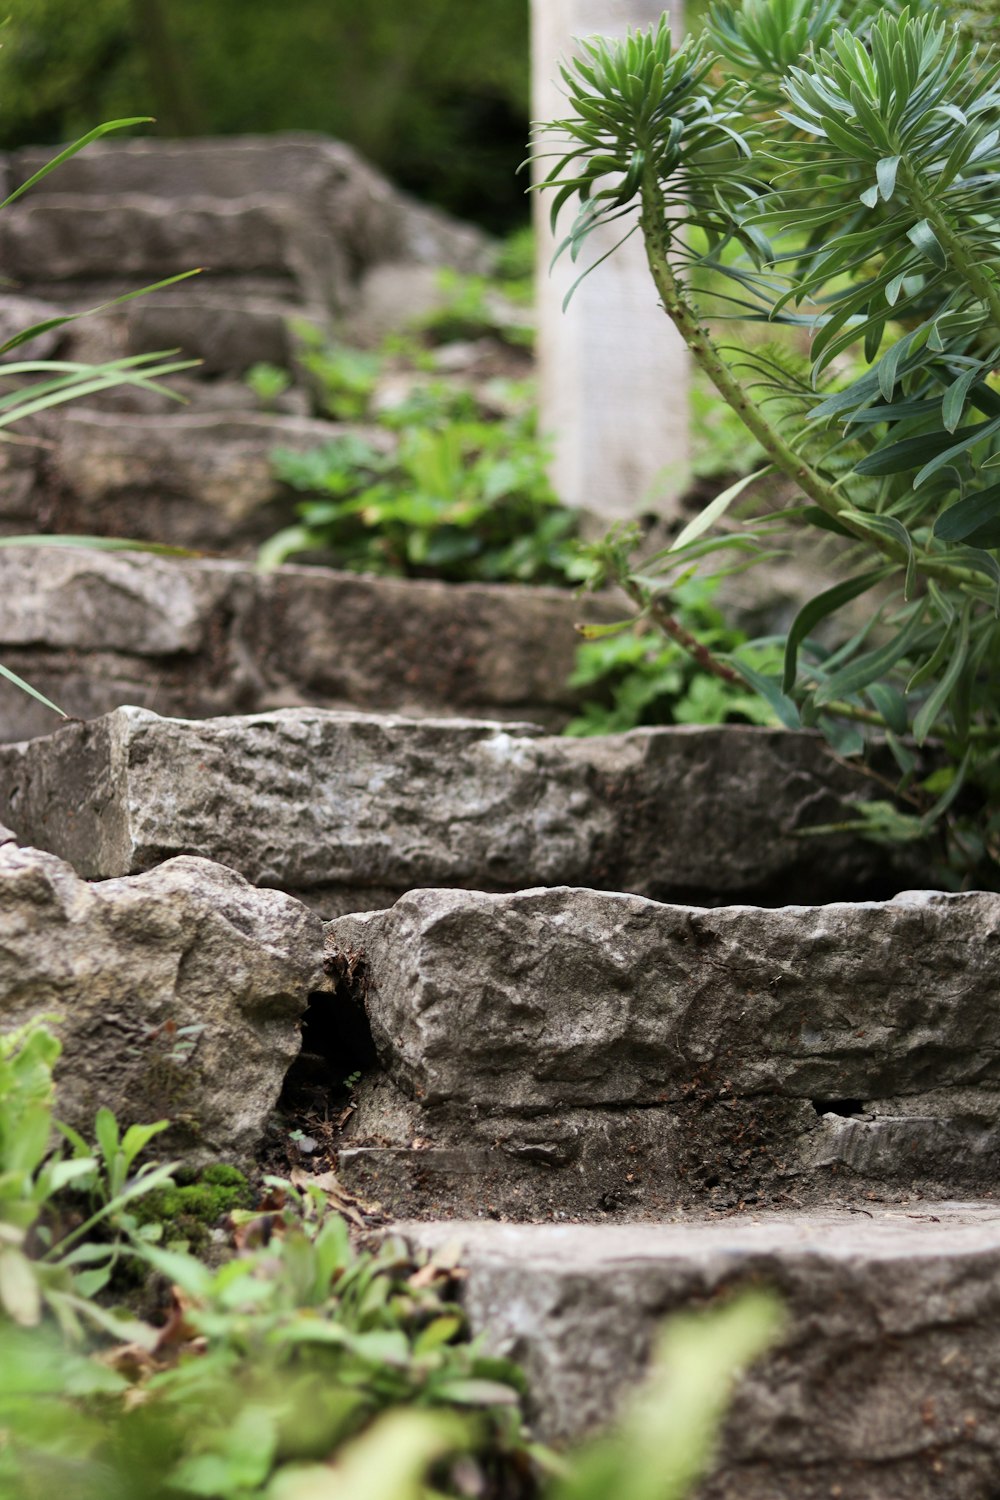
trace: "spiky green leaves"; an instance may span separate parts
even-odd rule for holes
[[[542,128],[542,141],[561,137],[562,150],[543,154],[557,156],[542,185],[553,190],[550,212],[553,228],[563,207],[576,197],[579,201],[576,222],[560,248],[569,247],[574,257],[593,228],[628,213],[647,179],[660,184],[667,206],[700,222],[700,209],[716,227],[719,223],[719,198],[745,192],[745,172],[737,167],[751,152],[739,129],[742,118],[732,103],[736,84],[711,85],[708,78],[714,61],[703,40],[687,39],[675,50],[665,16],[657,28],[631,33],[618,45],[598,38],[582,43],[580,54],[560,69],[572,114]]]

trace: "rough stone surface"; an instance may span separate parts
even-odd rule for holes
[[[168,418],[75,409],[38,424],[48,446],[34,450],[34,478],[26,492],[17,472],[9,489],[0,486],[0,530],[8,533],[51,531],[128,537],[192,548],[249,552],[294,517],[295,496],[274,478],[270,455],[278,446],[307,452],[320,446],[334,433],[355,431],[384,449],[393,439],[373,429],[335,428],[323,421],[250,412],[175,414]]]
[[[579,601],[563,590],[384,579],[309,567],[286,566],[264,574],[237,563],[70,549],[0,549],[0,660],[77,719],[93,718],[128,702],[169,714],[202,717],[299,705],[530,720],[559,731],[580,702],[566,685],[578,639],[572,625],[583,613],[590,620],[615,619],[619,606],[610,601]],[[17,741],[49,733],[56,725],[52,712],[10,684],[0,682],[0,741]]]
[[[334,309],[348,307],[360,272],[384,260],[457,265],[461,270],[481,266],[489,244],[483,234],[409,200],[343,144],[305,133],[284,136],[174,142],[146,140],[100,143],[63,165],[42,187],[6,212],[0,233],[5,269],[31,286],[67,295],[67,286],[173,274],[204,264],[214,282],[267,280],[291,302]],[[52,153],[24,149],[8,158],[8,177],[17,186],[39,168]]]
[[[412,891],[387,912],[344,918],[331,927],[335,943],[364,949],[368,972],[368,1005],[375,1035],[396,1073],[426,1103],[475,1101],[481,1109],[525,1112],[554,1106],[642,1106],[681,1098],[695,1076],[724,1083],[735,1096],[778,1096],[812,1100],[875,1099],[951,1086],[1000,1088],[1000,1023],[991,1000],[1000,981],[1000,894],[904,893],[892,901],[778,908],[670,906],[629,895],[562,888],[495,895],[464,891]]]
[[[252,881],[305,895],[327,914],[373,909],[420,885],[515,891],[527,885],[577,885],[717,901],[747,894],[851,894],[889,876],[881,852],[858,841],[809,840],[794,831],[828,820],[867,784],[831,759],[818,736],[735,726],[644,730],[587,741],[545,737],[530,726],[455,719],[414,719],[302,709],[198,722],[163,719],[139,708],[124,708],[89,725],[70,725],[53,736],[0,751],[0,815],[27,841],[53,849],[91,879],[138,871],[178,853],[197,853],[231,865]]]
[[[742,1215],[719,1222],[691,1220],[655,1226],[516,1226],[477,1223],[406,1227],[410,1239],[427,1248],[458,1240],[469,1275],[462,1294],[475,1330],[484,1332],[490,1349],[524,1361],[543,1433],[560,1439],[603,1424],[640,1377],[661,1319],[677,1310],[702,1307],[744,1285],[772,1285],[783,1298],[788,1321],[771,1352],[742,1378],[728,1417],[717,1471],[697,1492],[700,1500],[987,1500],[1000,1492],[1000,1212],[996,1205],[917,1202],[904,1211],[871,1206],[862,1213],[830,1212],[808,1215]]]
[[[289,307],[276,298],[252,297],[195,296],[192,289],[139,298],[126,305],[127,348],[129,353],[153,353],[177,346],[201,362],[200,375],[213,378],[222,374],[242,374],[256,363],[265,362],[287,369],[292,363],[295,341],[289,327]]]
[[[9,1030],[40,1016],[59,1015],[64,1052],[56,1074],[58,1117],[89,1134],[97,1108],[110,1106],[123,1123],[170,1117],[175,1123],[164,1146],[194,1160],[245,1157],[257,1144],[300,1044],[299,1023],[311,991],[322,987],[322,931],[318,919],[300,904],[279,892],[255,890],[233,872],[197,858],[178,858],[139,878],[87,885],[62,861],[37,849],[0,845],[0,908],[4,938],[0,952],[0,1029]]]
[[[907,892],[890,902],[783,908],[669,906],[626,895],[558,888],[505,895],[414,890],[388,911],[342,918],[328,927],[336,959],[352,978],[346,988],[363,999],[385,1076],[365,1086],[341,1162],[372,1195],[406,1209],[473,1211],[484,1203],[512,1216],[590,1215],[613,1209],[648,1218],[683,1200],[730,1206],[790,1193],[813,1198],[865,1184],[992,1192],[1000,1183],[1000,1028],[994,1002],[1000,970],[1000,895]],[[467,1152],[470,1167],[457,1166],[453,1151]]]

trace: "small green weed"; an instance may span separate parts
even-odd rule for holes
[[[693,656],[676,643],[664,640],[658,632],[638,627],[601,634],[580,644],[569,686],[594,691],[580,715],[572,720],[564,732],[575,737],[626,731],[641,725],[712,724],[735,721],[769,725],[779,722],[768,704],[751,689],[729,683],[701,669]],[[681,583],[671,592],[675,619],[717,656],[740,650],[744,658],[748,644],[746,634],[727,625],[721,612],[712,601],[716,585],[708,579]],[[776,648],[756,647],[750,663],[765,671],[780,659]]]
[[[108,1285],[123,1245],[137,1227],[129,1205],[171,1179],[172,1165],[146,1164],[133,1171],[138,1156],[167,1123],[131,1127],[121,1136],[111,1111],[100,1109],[95,1120],[96,1151],[66,1125],[58,1126],[73,1148],[72,1157],[50,1147],[54,1132],[52,1070],[61,1050],[59,1041],[46,1024],[55,1018],[45,1017],[0,1038],[0,1328],[5,1318],[22,1327],[38,1326],[46,1309],[56,1317],[66,1337],[81,1338],[83,1320],[120,1336],[136,1332],[91,1300]],[[65,1196],[71,1190],[74,1202],[68,1213]],[[82,1215],[77,1207],[81,1200],[89,1205]]]
[[[293,325],[293,330],[299,343],[298,361],[310,378],[315,399],[322,413],[337,420],[354,421],[366,418],[382,364],[382,357],[377,353],[329,343],[323,333],[313,325],[300,322]]]
[[[258,362],[247,370],[244,378],[245,383],[263,408],[268,409],[288,390],[291,384],[291,376],[286,369],[267,362]]]
[[[534,342],[534,325],[527,314],[523,283],[512,279],[505,282],[501,290],[494,281],[486,277],[466,274],[445,267],[439,274],[440,305],[413,323],[413,328],[438,345],[459,340],[470,340],[491,336],[516,347],[532,347]]]
[[[543,451],[527,418],[517,418],[502,422],[452,422],[437,428],[406,427],[394,454],[387,455],[356,436],[345,436],[308,455],[279,450],[273,457],[276,471],[286,483],[310,496],[298,506],[300,524],[277,534],[260,552],[261,565],[272,566],[301,551],[326,551],[346,569],[412,577],[436,577],[451,581],[508,581],[564,584],[581,576],[574,541],[578,517],[555,501],[545,473]]]

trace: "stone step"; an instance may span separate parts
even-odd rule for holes
[[[886,850],[853,836],[803,837],[811,824],[835,822],[870,783],[831,756],[820,736],[745,726],[653,729],[583,740],[546,736],[533,726],[461,719],[419,719],[307,709],[194,721],[167,718],[130,706],[88,724],[70,724],[49,737],[0,749],[0,818],[28,842],[64,856],[88,879],[135,873],[182,852],[217,859],[259,885],[272,885],[306,898],[326,915],[382,908],[413,887],[441,886],[512,892],[525,886],[584,885],[688,901],[821,899],[900,889]]]
[[[96,1109],[110,1106],[122,1125],[168,1118],[174,1122],[162,1150],[192,1162],[247,1160],[258,1147],[300,1043],[299,1022],[311,992],[329,985],[322,968],[322,927],[314,913],[279,892],[255,890],[233,872],[199,859],[180,858],[137,878],[88,885],[55,856],[5,843],[0,850],[0,1033],[40,1020],[53,1021],[65,1049],[56,1070],[58,1117],[91,1138]]]
[[[25,678],[72,716],[87,720],[127,703],[195,718],[297,705],[525,720],[559,732],[581,703],[567,685],[576,647],[575,620],[611,621],[621,608],[611,600],[577,600],[568,591],[501,585],[457,585],[366,576],[314,567],[285,566],[263,574],[236,562],[163,558],[149,554],[103,553],[77,549],[0,549],[0,662]],[[0,741],[16,741],[50,733],[57,722],[51,711],[10,684],[0,680]]]
[[[1000,1183],[1000,1031],[995,1002],[1000,972],[1000,894],[907,892],[888,902],[703,909],[590,890],[553,888],[506,895],[437,890],[413,891],[386,911],[345,917],[328,925],[333,969],[342,975],[341,998],[364,1002],[383,1072],[364,1085],[341,1152],[341,1166],[363,1192],[405,1214],[490,1212],[537,1218],[620,1212],[658,1218],[679,1203],[802,1202],[864,1191],[992,1192]]]
[[[1000,1211],[995,1203],[913,1202],[904,1208],[761,1215],[631,1226],[455,1224],[405,1226],[410,1240],[432,1250],[451,1243],[468,1272],[462,1295],[473,1326],[490,1348],[524,1363],[541,1430],[549,1438],[566,1438],[603,1425],[639,1380],[657,1330],[668,1315],[719,1303],[742,1287],[773,1286],[784,1303],[786,1322],[770,1352],[741,1378],[724,1429],[715,1473],[697,1490],[697,1500],[992,1500],[1000,1490],[1000,1432],[996,1396],[1000,1383]]]
[[[315,136],[293,133],[285,136],[174,142],[143,140],[99,143],[64,164],[37,189],[6,211],[0,233],[4,271],[32,291],[72,281],[80,288],[103,279],[134,290],[137,278],[154,279],[205,265],[214,278],[263,279],[292,299],[348,313],[359,276],[372,266],[393,261],[481,268],[490,248],[483,233],[409,200],[344,144]],[[17,187],[51,158],[49,151],[30,149],[11,153],[2,164],[9,187]]]
[[[259,544],[295,519],[295,494],[274,477],[271,455],[277,447],[306,453],[352,431],[384,452],[393,445],[392,435],[380,429],[247,411],[176,413],[167,416],[104,412],[77,408],[37,422],[36,430],[45,442],[41,447],[17,446],[0,477],[0,534],[73,533],[132,538],[190,548],[252,556]]]

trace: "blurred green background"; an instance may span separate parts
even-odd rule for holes
[[[141,114],[156,115],[156,133],[172,136],[312,130],[348,141],[403,188],[498,233],[514,228],[529,218],[525,179],[514,171],[526,154],[529,125],[529,0],[8,0],[0,54],[0,147],[63,142],[110,118]]]

